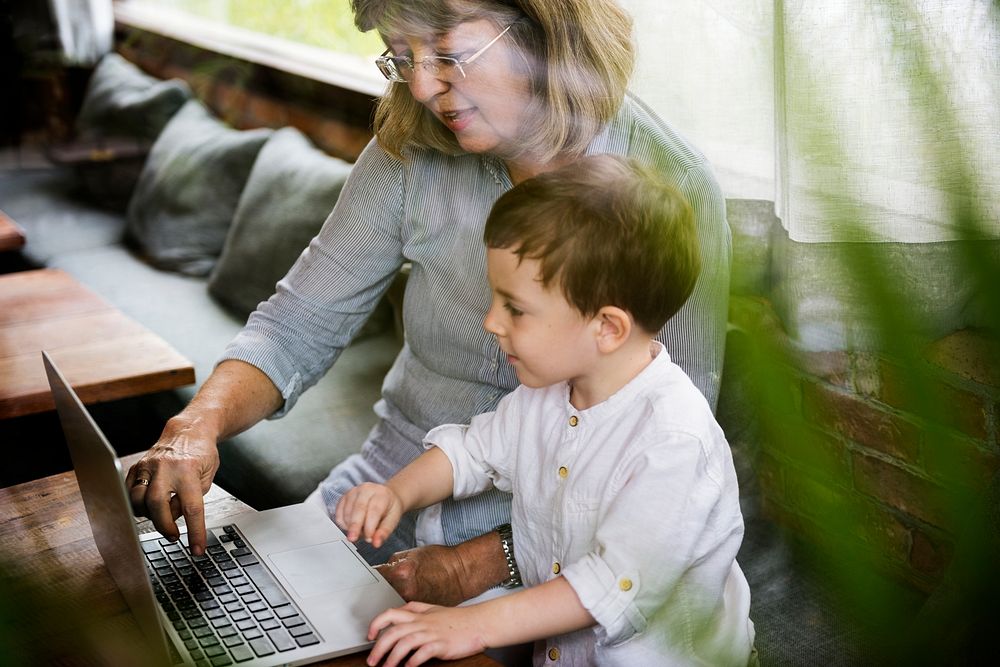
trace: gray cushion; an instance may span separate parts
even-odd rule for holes
[[[192,99],[169,122],[153,146],[128,206],[127,216],[129,237],[155,266],[192,275],[208,275],[221,251],[241,193],[257,154],[273,131],[265,129],[241,131],[230,128],[212,116],[200,102]]]
[[[242,194],[221,256],[210,278],[209,292],[237,315],[245,317],[274,292],[276,282],[283,276],[320,228],[335,204],[351,168],[350,164],[321,152],[298,130],[288,127],[275,132],[260,151]]]
[[[102,135],[126,136],[151,141],[155,140],[170,119],[192,96],[189,86],[179,79],[161,81],[146,74],[133,64],[116,53],[106,54],[95,69],[88,84],[77,122],[77,130],[85,136]]]

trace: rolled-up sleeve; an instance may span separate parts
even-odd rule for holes
[[[698,439],[684,434],[674,434],[669,447],[647,448],[638,456],[623,464],[616,477],[621,485],[598,523],[593,550],[563,568],[563,575],[573,587],[584,606],[599,624],[598,643],[605,645],[616,645],[643,631],[649,618],[666,603],[687,621],[703,605],[699,602],[691,603],[690,591],[683,590],[682,581],[694,564],[708,556],[710,571],[698,575],[722,581],[728,576],[734,554],[717,553],[717,545],[730,536],[712,534],[710,516],[718,511],[722,492],[720,480],[715,479]],[[736,509],[735,525],[741,535],[743,525]],[[671,480],[667,487],[662,480]]]
[[[453,498],[460,499],[470,497],[494,487],[508,493],[512,490],[511,474],[514,464],[512,453],[517,435],[518,414],[517,399],[519,390],[499,401],[496,411],[484,413],[473,418],[468,426],[460,425],[443,425],[431,430],[424,439],[425,448],[436,446],[444,452],[452,464],[454,479]]]
[[[325,374],[367,319],[403,262],[400,228],[402,218],[403,182],[401,163],[381,150],[373,140],[358,159],[332,212],[319,232],[278,285],[276,293],[252,313],[245,327],[226,348],[220,360],[235,359],[250,363],[266,374],[283,395],[284,405],[271,418],[281,417],[293,406],[301,392],[313,385]]]

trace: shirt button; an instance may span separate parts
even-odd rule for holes
[[[567,478],[569,473],[568,468],[564,466],[562,466],[558,469],[558,473],[561,478]]]
[[[578,425],[579,421],[578,416],[574,415],[569,418],[569,426],[574,427]]]
[[[619,586],[622,591],[629,591],[632,587],[632,581],[628,578],[624,578],[619,581]]]
[[[559,562],[555,562],[552,567],[552,572],[557,575],[559,574],[561,570],[561,566]]]
[[[560,652],[558,648],[553,647],[549,649],[548,654],[548,658],[553,661],[557,661],[560,656]]]

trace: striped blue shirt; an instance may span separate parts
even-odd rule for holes
[[[467,423],[473,416],[494,409],[499,399],[518,385],[515,372],[482,322],[490,304],[482,231],[493,201],[513,186],[502,160],[494,156],[477,154],[449,156],[431,150],[411,151],[404,162],[392,157],[372,141],[359,157],[331,215],[267,302],[262,303],[226,350],[223,359],[240,359],[262,369],[280,390],[286,402],[275,418],[292,408],[300,393],[319,380],[360,328],[404,262],[411,262],[403,309],[406,342],[385,379],[377,413],[405,444],[386,446],[385,439],[367,442],[361,453],[379,476],[389,476],[420,453],[425,432],[443,423]],[[657,337],[715,407],[721,375],[728,299],[731,241],[723,195],[704,157],[634,97],[629,96],[612,122],[591,143],[587,154],[608,153],[632,157],[657,169],[684,194],[693,208],[700,237],[702,272],[690,299]],[[493,491],[482,498],[446,504],[442,516],[447,542],[454,543],[482,533],[507,520],[509,501]],[[324,493],[326,501],[335,505],[339,493]]]

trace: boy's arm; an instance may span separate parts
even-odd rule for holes
[[[403,512],[423,508],[451,497],[453,491],[454,479],[452,465],[446,454],[437,447],[431,447],[416,459],[387,481],[386,485],[396,493],[402,502]]]
[[[378,548],[397,526],[402,514],[413,509],[421,508],[450,497],[453,485],[452,466],[446,455],[437,448],[432,448],[410,463],[384,484],[364,483],[349,490],[339,501],[335,513],[334,522],[344,530],[348,539],[354,541],[362,537]]]
[[[562,576],[543,584],[479,604],[455,608],[441,607],[412,602],[402,607],[384,612],[371,621],[368,637],[370,641],[378,637],[366,663],[373,665],[386,658],[385,667],[392,667],[416,650],[408,664],[418,664],[431,658],[455,659],[479,653],[488,648],[523,643],[567,633],[594,625],[594,619],[581,603],[572,587]]]

